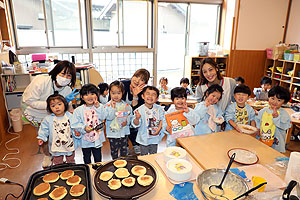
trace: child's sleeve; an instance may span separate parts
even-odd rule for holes
[[[87,126],[84,122],[83,116],[82,116],[81,112],[83,112],[81,108],[82,107],[79,107],[75,109],[71,118],[71,128],[74,129],[82,134],[85,134],[86,133],[85,128]]]
[[[291,120],[289,115],[284,109],[280,109],[280,113],[278,117],[274,118],[273,119],[273,123],[275,124],[276,128],[283,129],[281,130],[286,130],[290,128],[291,126]]]
[[[95,108],[96,112],[98,116],[98,119],[101,120],[101,121],[106,119],[106,115],[107,113],[105,111],[106,107],[105,109],[104,106],[101,104],[100,103],[98,108]]]
[[[81,133],[80,136],[76,136],[75,133],[74,129],[71,127],[70,127],[71,129],[72,136],[76,139],[81,139],[82,135]],[[72,118],[73,114],[67,111],[66,114],[68,117],[70,122],[70,126],[71,126],[72,122]]]
[[[249,114],[248,118],[249,116],[249,123],[251,123],[251,121],[255,121],[255,117],[256,115],[254,110],[250,105],[249,107],[249,111],[248,116]]]
[[[44,142],[48,141],[49,133],[49,129],[50,123],[49,118],[48,116],[44,118],[41,123],[38,133],[37,139],[40,139],[44,141]]]
[[[164,112],[163,118],[162,129],[161,131],[165,133],[164,134],[168,135],[171,134],[167,131],[166,130],[167,125],[168,126],[165,115],[166,114],[169,112]]]
[[[235,109],[233,105],[235,104],[230,104],[225,111],[225,119],[228,124],[229,120],[233,120],[235,123]],[[254,116],[255,118],[255,115]]]
[[[208,110],[208,106],[207,108],[203,103],[198,103],[195,108],[194,111],[195,114],[199,116],[199,120],[202,120],[205,116]]]
[[[135,128],[137,128],[141,126],[142,118],[143,118],[143,114],[141,113],[141,109],[139,108],[135,109],[138,110],[141,115],[141,118],[139,119],[139,123],[137,126],[134,122],[135,118],[135,113],[134,113],[131,121],[131,125]]]
[[[217,108],[216,118],[219,119],[220,118],[224,120],[224,116],[223,118],[224,113],[220,107],[218,106],[216,106]]]
[[[196,111],[195,113],[194,109],[189,108],[189,112],[187,113],[184,112],[183,115],[187,118],[188,122],[192,125],[194,125],[198,123],[199,123],[200,119],[200,116],[196,114]]]
[[[127,107],[126,105],[126,110],[130,112],[127,119],[127,125],[130,125],[132,118],[133,120],[133,115],[132,108],[129,104]]]
[[[112,121],[115,117],[115,115],[116,109],[111,106],[110,102],[108,103],[104,106],[104,112],[106,113],[105,115],[107,120],[108,120]]]

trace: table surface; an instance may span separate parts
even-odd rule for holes
[[[249,150],[255,153],[260,158],[258,163],[263,165],[270,164],[275,162],[275,157],[280,156],[286,156],[272,148],[259,141],[252,136],[245,134],[232,130],[233,131],[228,131],[209,134],[205,135],[201,135],[183,138],[178,138],[177,141],[179,145],[186,149],[189,154],[196,160],[203,169],[216,168],[224,168],[228,165],[229,159],[227,153],[229,149],[236,148],[241,148]],[[245,166],[234,162],[231,168]],[[284,179],[283,175],[281,178]]]
[[[172,190],[174,186],[168,179],[166,175],[161,169],[155,160],[155,157],[159,154],[151,154],[153,155],[141,156],[137,157],[142,160],[146,161],[153,165],[156,170],[157,170],[158,180],[156,185],[153,190],[138,199],[144,199],[146,200],[153,199],[165,200],[176,199],[173,197],[169,194]],[[194,183],[193,188],[195,194],[199,200],[204,200],[204,199],[201,194],[201,193],[196,184],[196,181],[191,181],[191,183]],[[98,194],[93,187],[93,199],[96,200],[102,199],[106,199]],[[94,176],[95,170],[90,167],[91,175],[92,186],[94,181]],[[191,157],[193,156],[189,156],[190,159],[194,161],[196,165],[197,165],[202,169],[198,163]]]

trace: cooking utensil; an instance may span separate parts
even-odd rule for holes
[[[38,149],[37,153],[35,154],[42,154],[41,149],[41,145],[37,145],[39,146]]]
[[[230,168],[233,162],[236,155],[234,152],[231,157],[228,165],[225,172],[223,177],[219,185],[212,185],[209,187],[209,191],[213,194],[220,196],[222,196],[224,193],[224,189],[223,191],[222,185]]]
[[[106,123],[102,122],[101,123],[94,127],[92,130],[99,131],[97,130],[103,129],[103,128],[105,124]]]
[[[293,180],[291,180],[288,185],[284,191],[282,195],[282,199],[285,200],[290,200],[291,198],[290,199],[290,194],[293,189],[297,184],[297,182]],[[292,195],[291,197],[294,199],[296,198],[294,197],[298,198],[296,196]]]
[[[240,199],[241,197],[246,196],[247,196],[252,192],[258,189],[264,185],[268,183],[267,182],[263,182],[265,183],[262,183],[251,189],[239,196],[233,199],[234,200]]]

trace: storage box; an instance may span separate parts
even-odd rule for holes
[[[300,53],[295,53],[294,56],[294,61],[300,61]]]
[[[293,61],[294,58],[294,54],[290,53],[284,53],[284,60]]]
[[[273,59],[273,49],[271,48],[267,48],[266,51],[267,55],[267,59]]]

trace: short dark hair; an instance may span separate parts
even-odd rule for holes
[[[171,92],[171,99],[173,102],[176,97],[179,98],[186,98],[187,100],[187,96],[186,89],[182,87],[176,87],[172,89]]]
[[[283,99],[285,104],[286,103],[289,102],[291,98],[291,95],[288,89],[285,88],[280,86],[274,86],[274,87],[270,89],[268,93],[268,97],[272,97],[275,96],[279,99]]]
[[[102,95],[105,91],[109,89],[109,88],[108,84],[103,82],[104,83],[100,83],[98,84],[99,90],[100,95]]]
[[[146,69],[143,68],[139,69],[132,75],[136,77],[141,77],[145,83],[146,84],[148,83],[150,76],[150,72]]]
[[[237,77],[236,76],[235,81],[238,81],[242,83],[240,84],[244,84],[245,82],[244,78],[242,77]]]
[[[156,93],[158,98],[159,96],[159,90],[154,86],[148,86],[144,87],[141,93],[142,95],[146,92],[147,88],[149,90],[154,90]]]
[[[123,95],[125,91],[124,86],[124,84],[120,81],[116,80],[112,82],[109,86],[109,92],[113,86],[115,86],[119,88],[120,88],[120,89]]]
[[[65,61],[61,61],[57,63],[55,67],[49,72],[49,76],[51,76],[52,81],[56,81],[56,79],[57,75],[63,71],[72,75],[71,82],[70,86],[73,87],[75,85],[76,79],[76,69],[74,64],[66,60]]]
[[[47,103],[47,110],[49,113],[53,113],[52,109],[51,111],[50,103],[52,100],[56,100],[57,99],[62,101],[64,105],[65,109],[64,107],[64,111],[65,113],[68,109],[68,103],[67,101],[62,95],[58,94],[53,94],[49,96],[46,101]]]
[[[247,95],[250,96],[251,95],[251,91],[249,87],[246,85],[241,84],[237,86],[236,87],[234,90],[234,94],[239,93],[249,94]]]
[[[206,97],[210,95],[211,93],[215,92],[219,92],[221,93],[220,100],[222,97],[223,91],[224,91],[222,87],[221,86],[217,84],[214,84],[209,87],[208,88],[204,93],[204,95],[202,99],[202,101],[206,99]]]
[[[167,85],[168,83],[168,79],[165,77],[161,77],[159,81],[160,84],[162,80],[163,82],[163,80],[166,81]]]
[[[180,80],[180,84],[185,83],[189,85],[190,83],[188,78],[183,78]]]
[[[260,84],[263,85],[264,84],[268,84],[272,85],[272,79],[268,77],[262,77]]]
[[[97,96],[98,102],[99,100],[99,89],[93,84],[85,84],[80,90],[80,95],[81,101],[80,105],[85,104],[87,103],[81,98],[85,95],[92,93],[92,94],[96,94]]]
[[[205,77],[203,73],[203,67],[205,64],[209,64],[213,67],[215,68],[217,74],[217,78],[220,80],[224,79],[223,78],[221,74],[217,63],[211,58],[206,58],[202,60],[200,67],[200,84],[198,85],[204,85],[208,83],[208,81]]]

